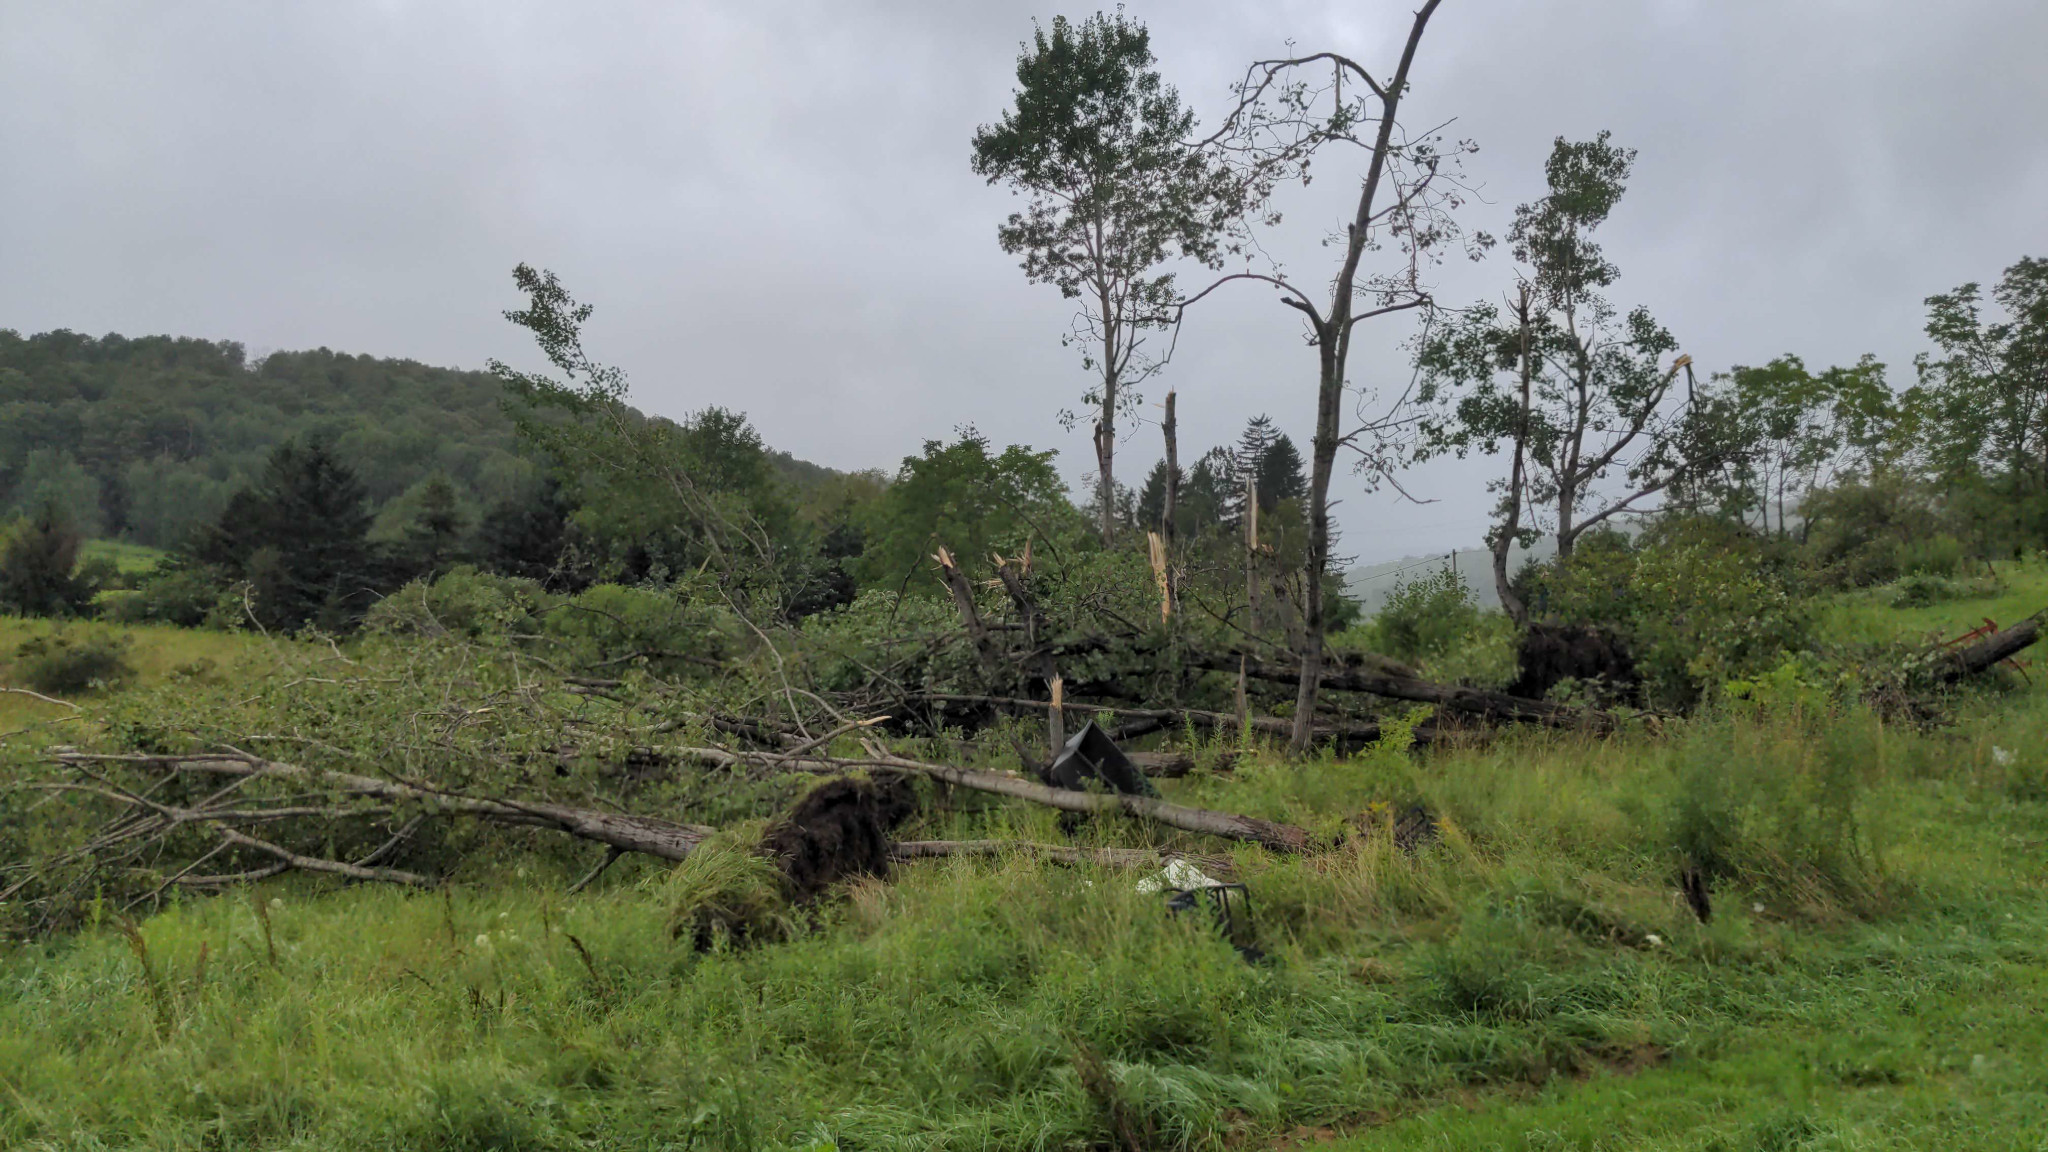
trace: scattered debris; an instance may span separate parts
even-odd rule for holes
[[[1139,880],[1134,889],[1141,894],[1158,893],[1169,889],[1186,890],[1226,886],[1225,882],[1211,877],[1185,860],[1176,859],[1169,862],[1159,873]]]
[[[1097,780],[1121,794],[1157,797],[1160,792],[1091,719],[1069,740],[1047,771],[1047,781],[1054,786],[1073,791],[1085,791],[1089,780]]]

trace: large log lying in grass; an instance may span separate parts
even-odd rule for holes
[[[1950,684],[1983,672],[2010,658],[2039,640],[2044,621],[2048,621],[2048,610],[2043,610],[2013,625],[1965,645],[1940,652],[1930,672],[1937,683]]]
[[[1102,814],[1121,812],[1145,821],[1187,831],[1258,844],[1274,851],[1294,854],[1308,851],[1312,844],[1309,832],[1299,827],[1233,813],[1190,807],[1151,797],[1118,793],[1069,791],[1007,774],[916,761],[884,754],[871,747],[871,759],[854,763],[914,772],[961,787],[1024,800],[1075,813]]]
[[[868,757],[780,756],[773,753],[737,753],[715,748],[675,748],[662,750],[671,755],[714,766],[735,767],[752,765],[815,773],[884,769],[915,773],[970,790],[1020,799],[1069,812],[1088,814],[1122,812],[1139,819],[1172,828],[1258,844],[1275,851],[1294,853],[1306,851],[1312,845],[1309,833],[1299,827],[1236,814],[1181,805],[1151,797],[1058,789],[1025,777],[914,760],[892,755],[870,744]]]
[[[1184,723],[1225,730],[1235,729],[1241,721],[1234,714],[1189,708],[1151,708],[1084,704],[1064,702],[1062,710],[1087,714],[1111,714],[1122,723],[1113,738],[1135,737]],[[916,699],[935,703],[974,705],[1027,714],[1049,710],[1050,703],[1011,697],[947,693],[928,693]],[[1318,741],[1333,741],[1349,745],[1367,745],[1381,738],[1383,728],[1375,721],[1319,723],[1315,730]],[[1291,737],[1293,722],[1279,718],[1253,715],[1243,721],[1255,731]],[[1416,743],[1428,743],[1433,731],[1426,725],[1416,729]]]
[[[1222,875],[1230,873],[1231,865],[1227,858],[1138,849],[1054,845],[1012,840],[976,840],[972,841],[899,841],[892,846],[892,857],[897,860],[1022,856],[1066,864],[1092,864],[1103,867],[1129,869],[1157,868],[1175,860],[1184,860],[1212,874]]]
[[[391,803],[414,803],[442,813],[469,816],[502,825],[550,829],[626,851],[678,862],[716,829],[647,817],[546,803],[461,795],[401,781],[269,760],[245,754],[218,753],[184,756],[93,754],[66,751],[52,757],[59,763],[86,770],[109,764],[158,768],[177,773],[218,775],[237,778],[273,778],[336,791],[355,800],[369,799]],[[158,815],[173,822],[224,828],[228,821],[221,811],[197,805],[172,816]],[[138,807],[150,807],[146,800],[135,797]]]
[[[1528,723],[1604,734],[1616,729],[1616,719],[1611,712],[1513,696],[1505,693],[1429,681],[1383,665],[1338,663],[1330,665],[1321,680],[1323,687],[1436,705],[1447,711],[1486,720]],[[1289,683],[1299,681],[1297,668],[1267,663],[1248,655],[1190,654],[1191,662],[1207,670],[1228,673],[1242,671],[1250,678]]]

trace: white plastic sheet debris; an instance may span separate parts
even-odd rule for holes
[[[1141,894],[1157,893],[1170,888],[1183,890],[1220,887],[1225,886],[1224,882],[1207,875],[1185,860],[1177,859],[1169,862],[1162,871],[1138,881],[1134,889]]]

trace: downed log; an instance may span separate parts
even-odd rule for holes
[[[1321,682],[1324,687],[1432,704],[1452,712],[1488,720],[1534,723],[1551,727],[1580,729],[1600,734],[1612,732],[1618,724],[1610,712],[1512,696],[1505,693],[1435,682],[1397,672],[1388,667],[1338,666],[1327,669]],[[1241,654],[1191,654],[1190,662],[1209,671],[1236,673],[1242,668],[1246,676],[1291,684],[1299,680],[1299,670],[1269,663]]]
[[[1063,702],[1064,711],[1112,715],[1132,723],[1121,724],[1111,737],[1120,740],[1160,731],[1176,723],[1194,723],[1220,729],[1236,729],[1241,718],[1229,713],[1187,708],[1153,709]],[[920,701],[982,705],[1017,712],[1043,711],[1050,706],[1044,702],[1003,696],[938,693],[929,693],[916,698]],[[1369,722],[1318,724],[1315,730],[1318,740],[1334,740],[1346,744],[1371,744],[1383,734],[1379,723]],[[1292,722],[1275,717],[1251,716],[1244,720],[1253,730],[1280,735],[1292,735]],[[1433,733],[1427,724],[1416,729],[1416,743],[1428,743]]]
[[[1053,845],[1024,841],[996,840],[969,841],[899,841],[892,846],[892,856],[897,860],[961,857],[996,857],[1020,855],[1067,864],[1092,864],[1105,867],[1127,869],[1158,868],[1174,860],[1184,860],[1212,874],[1228,874],[1233,866],[1228,858],[1151,850]]]
[[[1940,651],[1932,669],[1932,675],[1936,683],[1951,684],[1985,671],[2010,658],[2038,641],[2044,621],[2048,621],[2048,608],[2006,628],[1992,633],[1967,645]]]
[[[351,797],[419,803],[442,813],[465,815],[504,825],[547,828],[623,850],[679,862],[716,829],[641,816],[546,803],[464,796],[399,781],[275,761],[239,753],[217,753],[183,756],[66,753],[54,754],[53,761],[78,769],[100,763],[159,767],[175,772],[247,778],[268,777],[336,789]],[[202,808],[193,822],[217,824],[219,819]]]
[[[870,747],[871,759],[847,762],[849,766],[891,768],[917,773],[961,787],[1021,799],[1070,812],[1097,814],[1121,812],[1142,820],[1183,830],[1257,844],[1276,852],[1301,853],[1312,848],[1310,833],[1300,827],[1233,813],[1190,807],[1151,797],[1119,793],[1082,792],[1055,788],[1024,778],[994,772],[934,764],[897,757]]]

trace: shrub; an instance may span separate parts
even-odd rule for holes
[[[761,822],[753,821],[710,838],[696,848],[659,882],[670,908],[669,927],[674,939],[688,939],[697,950],[785,939],[794,933],[796,922],[790,915],[782,874],[774,862],[760,853]]]
[[[1422,664],[1447,654],[1465,643],[1479,628],[1484,614],[1460,575],[1447,567],[1406,582],[1398,580],[1386,602],[1365,626],[1365,636],[1374,650],[1403,662]]]
[[[157,622],[186,627],[198,627],[221,615],[223,601],[233,596],[222,574],[203,566],[193,565],[159,569],[141,580],[133,593],[107,597],[104,608],[108,618],[127,623]],[[233,610],[239,615],[240,607],[237,599]]]
[[[35,691],[55,695],[66,695],[114,685],[130,677],[134,672],[126,660],[127,644],[125,639],[102,634],[84,634],[58,630],[28,639],[17,646],[13,666],[14,675]]]
[[[1805,518],[1803,560],[1816,579],[1827,585],[1861,587],[1882,584],[1907,571],[1943,573],[1953,571],[1965,552],[1959,539],[1940,531],[1942,516],[1930,494],[1921,486],[1895,476],[1847,482],[1814,492],[1801,504]]]
[[[0,536],[0,607],[26,615],[60,617],[78,614],[90,603],[93,589],[74,575],[82,536],[62,519],[54,503],[35,515],[18,521]]]
[[[1841,905],[1866,911],[1884,888],[1875,850],[1864,831],[1860,811],[1867,791],[1864,776],[1880,762],[1882,729],[1864,717],[1844,717],[1811,738],[1794,726],[1747,721],[1719,721],[1699,726],[1674,754],[1678,786],[1670,813],[1668,835],[1681,863],[1711,880],[1730,879],[1781,906],[1822,913]]]
[[[473,565],[459,565],[433,580],[415,580],[373,605],[364,618],[364,629],[372,634],[426,636],[457,635],[472,639],[538,631],[536,617],[550,600],[535,580],[479,572]]]
[[[723,613],[691,599],[685,586],[662,589],[600,584],[570,598],[550,604],[542,625],[545,635],[567,646],[575,659],[587,665],[619,666],[638,662],[670,673],[717,664],[732,648],[721,624]]]
[[[1812,611],[1799,595],[1789,570],[1769,544],[1738,525],[1708,520],[1677,520],[1664,523],[1635,543],[1617,539],[1579,550],[1568,565],[1545,574],[1548,608],[1561,620],[1599,623],[1623,634],[1652,704],[1681,709],[1693,706],[1707,687],[1777,666],[1786,652],[1806,649],[1813,628]]]

